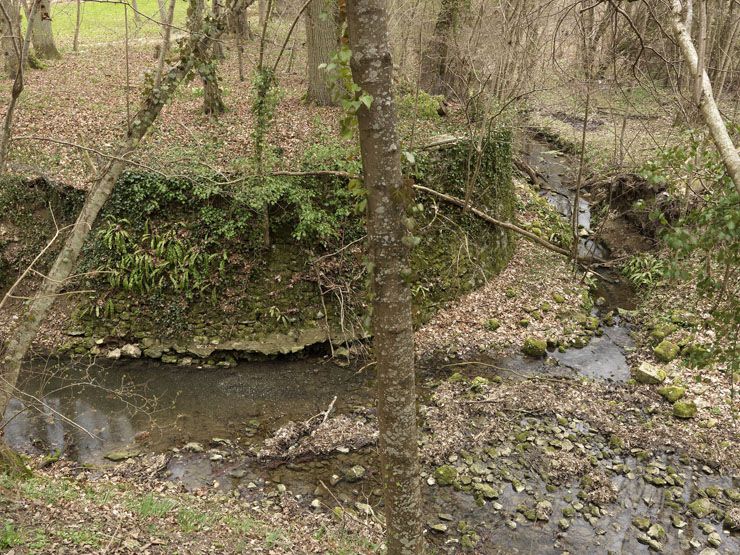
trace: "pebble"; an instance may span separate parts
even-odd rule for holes
[[[317,498],[316,498],[311,502],[310,506],[314,509],[319,509],[321,505],[321,501]]]
[[[720,536],[717,532],[713,532],[708,536],[707,540],[710,545],[714,547],[718,547],[722,544],[722,540]]]

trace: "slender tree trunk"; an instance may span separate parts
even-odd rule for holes
[[[102,175],[87,195],[83,208],[37,293],[17,320],[14,328],[10,331],[4,351],[0,351],[0,414],[4,413],[8,402],[13,395],[22,363],[41,325],[45,319],[56,297],[62,290],[76,263],[85,240],[89,234],[99,212],[111,193],[114,185],[127,166],[126,159],[140,142],[156,120],[162,108],[186,76],[192,72],[198,60],[192,53],[198,50],[211,48],[212,38],[209,34],[191,35],[183,47],[180,62],[166,74],[158,91],[151,91],[144,100],[134,119],[135,123],[131,127],[102,173]]]
[[[74,35],[73,42],[73,52],[79,52],[79,38],[81,22],[81,0],[76,0],[76,18]]]
[[[221,20],[224,15],[224,7],[223,0],[212,0],[212,11],[213,15],[217,20]],[[217,59],[224,59],[224,55],[223,46],[220,40],[216,40],[213,45],[213,56]]]
[[[380,456],[387,531],[387,552],[392,555],[423,553],[423,546],[414,364],[414,338],[412,322],[410,285],[405,278],[410,271],[409,262],[408,233],[404,224],[406,208],[412,196],[411,188],[402,180],[400,154],[392,89],[392,60],[388,36],[386,0],[348,0],[347,9],[352,55],[351,65],[354,81],[373,98],[370,108],[361,107],[358,114],[360,141],[365,185],[368,192],[368,237],[370,257],[373,264],[372,276],[373,296],[373,349],[376,358]]]
[[[155,88],[159,87],[164,70],[165,61],[170,49],[171,28],[174,17],[175,3],[176,0],[170,0],[168,9],[167,10],[162,18],[163,26],[163,34],[162,43],[159,52],[157,68],[154,81]],[[166,0],[161,0],[160,8],[164,4]]]
[[[454,83],[455,78],[450,66],[450,50],[453,45],[454,34],[460,14],[460,6],[461,0],[442,0],[440,9],[435,26],[433,34],[422,55],[421,88],[430,94],[451,96],[455,89]]]
[[[267,17],[268,5],[269,0],[258,0],[259,25],[261,29],[265,25],[265,21]]]
[[[308,84],[307,99],[319,105],[334,105],[330,88],[325,70],[319,69],[319,65],[329,63],[338,46],[339,35],[338,18],[338,6],[336,0],[312,0],[305,12],[305,23],[307,58],[307,72]]]
[[[672,0],[671,24],[682,55],[694,79],[700,76],[702,85],[701,97],[699,101],[699,108],[705,123],[708,127],[713,140],[720,154],[726,169],[736,188],[740,193],[740,155],[732,141],[713,96],[712,86],[706,71],[698,73],[699,63],[698,56],[687,26],[682,15],[682,6],[680,0]],[[691,0],[686,0],[687,13],[693,13]]]
[[[0,19],[10,24],[10,28],[16,27],[16,34],[11,35],[13,53],[18,60],[15,64],[15,73],[11,96],[5,115],[3,123],[2,136],[0,136],[0,174],[4,174],[11,140],[15,111],[18,100],[24,88],[24,72],[26,55],[30,47],[30,41],[33,28],[34,15],[38,5],[35,1],[31,6],[29,12],[30,26],[27,30],[25,38],[21,37],[20,30],[20,14],[19,5],[16,5],[16,12],[8,13],[4,4],[0,5]],[[18,18],[12,22],[14,16]]]
[[[139,12],[137,0],[131,0],[131,6],[134,13],[134,19],[135,25],[137,28],[141,25],[142,21],[140,12]]]
[[[55,44],[52,29],[52,22],[51,15],[50,0],[37,0],[38,6],[35,13],[32,34],[32,42],[36,56],[42,59],[57,59],[62,58]]]

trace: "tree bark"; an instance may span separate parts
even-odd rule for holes
[[[195,51],[210,48],[213,38],[207,34],[191,35],[181,51],[181,58],[178,64],[170,69],[157,90],[153,90],[148,94],[134,118],[134,124],[123,139],[100,177],[88,194],[82,209],[53,264],[36,294],[16,321],[14,328],[10,331],[4,351],[0,352],[0,414],[3,414],[14,391],[22,363],[40,327],[47,315],[56,297],[62,290],[76,263],[85,240],[89,234],[100,210],[110,195],[116,182],[127,166],[126,158],[137,146],[151,127],[166,103],[186,76],[196,68],[197,58],[193,55]]]
[[[421,65],[421,88],[430,94],[437,95],[451,96],[455,89],[454,82],[456,78],[450,68],[450,50],[453,42],[454,36],[460,13],[460,0],[442,0],[441,6],[436,22],[433,34],[422,56]]]
[[[216,117],[226,111],[223,101],[217,71],[217,66],[213,49],[215,42],[222,32],[222,23],[220,19],[213,19],[205,22],[205,0],[192,0],[188,23],[189,31],[192,35],[204,34],[209,35],[213,40],[206,45],[196,47],[194,54],[198,61],[197,68],[203,83],[204,102],[203,107],[205,114]]]
[[[319,65],[329,63],[338,46],[339,35],[338,18],[338,6],[336,0],[312,0],[305,13],[305,22],[307,57],[307,75],[308,83],[307,100],[319,105],[335,105],[325,70],[319,69]]]
[[[730,137],[725,124],[713,96],[712,86],[706,71],[699,72],[699,62],[698,55],[682,15],[682,6],[680,0],[672,0],[671,24],[683,57],[694,79],[701,79],[701,96],[699,100],[699,109],[716,146],[719,151],[727,172],[735,186],[736,190],[740,193],[740,156]],[[691,0],[687,0],[687,13],[693,13]]]
[[[79,47],[79,37],[81,22],[81,0],[76,0],[76,15],[75,28],[73,42],[73,51],[78,53]]]
[[[20,23],[20,3],[16,0],[0,0],[0,42],[2,46],[3,60],[3,73],[10,79],[15,79],[18,73],[21,58],[20,45],[22,42]]]
[[[220,20],[224,17],[224,0],[212,0],[212,12],[215,19]],[[224,59],[224,55],[223,46],[220,40],[215,40],[213,46],[213,56],[218,59]]]
[[[51,15],[50,0],[38,0],[34,20],[32,32],[32,42],[36,56],[42,59],[58,59],[62,57],[55,44],[52,29],[52,22]]]
[[[175,0],[170,0],[169,6],[162,17],[163,29],[162,43],[159,50],[158,60],[154,83],[155,88],[159,87],[164,71],[164,67],[165,61],[170,49],[172,23],[174,18]],[[160,9],[164,7],[165,0],[161,0]]]
[[[392,92],[392,65],[385,0],[348,0],[347,11],[352,55],[351,66],[354,81],[373,98],[369,109],[363,106],[358,113],[360,143],[365,185],[368,192],[368,214],[367,219],[369,250],[372,267],[373,308],[372,321],[374,337],[373,348],[376,359],[380,458],[387,529],[387,552],[392,555],[422,553],[424,548],[422,532],[420,478],[414,366],[414,338],[412,321],[410,285],[405,278],[410,273],[408,240],[409,236],[404,223],[406,207],[412,196],[410,188],[402,179],[394,103]]]

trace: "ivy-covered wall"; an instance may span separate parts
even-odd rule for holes
[[[101,354],[125,343],[137,342],[148,356],[172,362],[199,356],[215,360],[256,351],[265,354],[294,351],[329,338],[336,342],[367,335],[368,310],[364,247],[364,191],[361,182],[336,176],[289,177],[277,176],[256,183],[246,179],[165,179],[157,175],[129,172],[121,178],[84,250],[80,270],[96,276],[76,285],[98,292],[82,299],[67,331],[74,337],[66,347],[80,353],[90,349]],[[430,316],[441,304],[477,287],[507,263],[513,249],[512,236],[455,207],[417,193],[411,212],[420,243],[413,249],[413,288],[417,324]],[[511,219],[514,207],[511,173],[511,138],[507,131],[493,133],[480,152],[464,141],[424,151],[406,161],[405,175],[437,190],[463,198],[473,174],[471,204],[501,219]],[[359,174],[360,164],[356,156],[319,149],[306,155],[303,170],[333,169]],[[0,190],[0,204],[12,212],[14,202],[28,203],[18,186],[12,196]],[[49,226],[18,222],[14,224],[40,237],[49,236]],[[265,212],[270,218],[271,249],[264,248]],[[50,189],[30,203],[38,209],[52,193]],[[6,266],[17,266],[25,259],[6,257]],[[79,204],[79,193],[75,197],[65,213]],[[39,246],[38,240],[28,246],[29,253]]]

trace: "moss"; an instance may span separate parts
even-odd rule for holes
[[[659,360],[663,362],[669,362],[676,358],[679,352],[679,346],[672,342],[668,340],[664,339],[654,348],[654,353],[656,357]]]
[[[457,481],[458,477],[458,472],[456,468],[450,465],[444,465],[439,467],[435,470],[434,475],[436,481],[438,485],[443,486],[448,486],[452,485]]]
[[[658,393],[665,399],[670,403],[674,403],[680,399],[685,395],[685,388],[680,386],[667,386],[658,389]]]
[[[522,347],[522,352],[527,355],[532,357],[536,357],[540,358],[546,356],[547,350],[547,342],[544,340],[532,337],[526,338]]]

